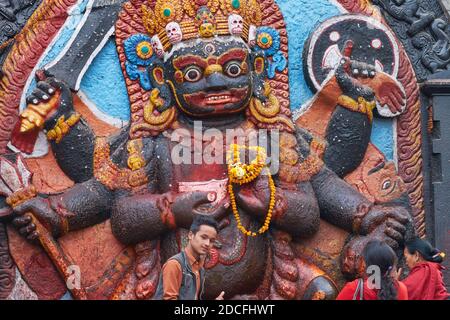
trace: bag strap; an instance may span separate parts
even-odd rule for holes
[[[353,299],[351,300],[356,300],[356,298],[358,295],[359,292],[359,300],[363,300],[363,291],[364,281],[361,277],[358,281],[357,287],[353,296]]]

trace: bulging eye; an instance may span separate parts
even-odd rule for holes
[[[236,77],[240,75],[242,71],[241,65],[237,62],[232,62],[228,64],[225,69],[225,73],[229,76],[234,77]]]
[[[190,66],[192,67],[189,67],[185,70],[184,75],[185,80],[189,81],[190,82],[195,82],[201,79],[202,75],[202,70],[198,67]]]
[[[382,187],[383,190],[385,190],[391,187],[391,181],[389,180],[385,180],[387,181],[383,182]]]

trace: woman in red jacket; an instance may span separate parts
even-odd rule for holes
[[[339,294],[336,300],[408,300],[408,295],[406,286],[397,280],[397,271],[396,266],[397,262],[397,258],[395,253],[390,246],[383,242],[378,240],[372,240],[366,246],[363,251],[364,267],[366,271],[366,276],[362,279],[355,280],[346,284]]]
[[[438,250],[432,247],[428,241],[417,238],[411,241],[410,241],[405,244],[404,254],[406,259],[406,263],[410,270],[409,275],[402,281],[406,286],[408,290],[408,295],[410,300],[446,300],[449,296],[444,285],[441,271],[443,268],[440,263],[442,262],[445,255]]]

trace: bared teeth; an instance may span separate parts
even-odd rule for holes
[[[207,98],[208,101],[214,101],[226,99],[228,99],[231,97],[228,95],[223,95],[221,96],[212,96]]]

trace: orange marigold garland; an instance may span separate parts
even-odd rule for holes
[[[262,147],[257,146],[253,147],[246,147],[235,144],[231,144],[230,149],[227,153],[227,157],[229,181],[228,188],[232,210],[240,231],[248,236],[256,236],[263,233],[268,230],[271,221],[273,209],[275,204],[275,198],[276,188],[273,180],[265,165],[266,157],[266,150]],[[249,231],[242,225],[237,207],[235,196],[233,188],[233,182],[240,185],[251,182],[259,176],[264,168],[266,168],[269,181],[270,193],[270,198],[269,207],[263,226],[256,232]],[[252,160],[250,164],[242,164],[240,160],[240,149],[256,150],[256,156],[254,160]]]

